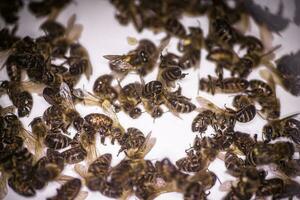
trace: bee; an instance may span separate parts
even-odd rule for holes
[[[165,27],[164,27],[167,33],[173,36],[180,38],[185,38],[186,36],[186,31],[184,26],[175,18],[170,18],[168,19],[167,19],[165,23]]]
[[[221,131],[229,130],[233,130],[234,127],[236,122],[236,118],[235,113],[230,112],[225,109],[222,109],[218,107],[214,104],[208,100],[200,96],[196,98],[199,103],[203,108],[200,112],[207,110],[211,110],[213,113],[213,117],[210,119],[212,120],[211,125],[214,129],[216,132]],[[206,111],[206,112],[210,113],[207,111]]]
[[[247,92],[248,95],[253,98],[258,97],[262,97],[271,96],[275,93],[274,92],[270,85],[263,81],[255,79],[253,79],[249,81],[249,90]]]
[[[234,142],[233,140],[233,142],[236,147],[245,155],[249,153],[255,146],[257,142],[256,139],[256,135],[255,138],[252,138],[250,134],[242,132],[236,131],[235,131],[233,135]]]
[[[184,195],[184,200],[197,200],[195,199],[201,200],[205,200],[208,195],[208,194],[205,193],[203,186],[199,183],[195,182],[191,182],[185,189],[184,192],[183,197]]]
[[[86,158],[87,154],[86,150],[80,145],[79,145],[77,146],[76,146],[64,151],[61,153],[63,157],[65,162],[68,164],[74,164],[82,161]]]
[[[277,169],[281,170],[279,171],[290,177],[292,177],[299,176],[300,170],[299,163],[300,165],[300,160],[298,159],[293,159],[289,160],[280,160],[276,162]]]
[[[119,142],[121,146],[121,148],[118,153],[125,151],[126,156],[130,157],[130,158],[142,156],[142,157],[148,153],[155,143],[155,139],[154,138],[150,138],[152,134],[149,134],[145,137],[143,133],[139,130],[135,128],[128,128],[127,131],[122,137]]]
[[[30,4],[28,6],[29,9],[31,13],[32,13],[37,17],[46,16],[51,13],[51,9],[52,9],[49,4],[50,3],[44,2],[46,1],[43,1],[39,2],[30,2]]]
[[[137,107],[141,102],[142,101],[141,97],[142,93],[142,84],[141,84],[137,82],[133,82],[135,83],[130,83],[126,85],[123,87],[119,86],[121,87],[119,98],[119,101],[124,111],[129,114],[130,117],[134,118],[134,119],[139,117],[142,113],[141,109]]]
[[[188,74],[186,73],[182,73],[181,68],[177,66],[173,66],[175,67],[168,67],[161,70],[161,74],[157,76],[161,76],[162,77],[158,79],[166,83],[167,86],[172,85],[173,82],[174,84],[174,81],[182,79]]]
[[[113,120],[109,117],[107,115],[96,113],[93,113],[86,115],[84,118],[87,123],[92,126],[96,128],[96,129],[100,129],[101,127],[106,128],[110,128],[112,126],[113,122]]]
[[[236,95],[233,101],[233,105],[235,106],[237,110],[235,110],[226,107],[227,110],[232,113],[235,114],[237,122],[238,121],[244,123],[251,121],[255,116],[257,111],[255,106],[247,96],[243,95]]]
[[[74,43],[70,45],[70,57],[68,58],[68,62],[70,66],[69,71],[71,75],[81,75],[83,72],[89,81],[92,72],[92,67],[90,62],[89,55],[87,51],[81,44],[77,43]]]
[[[238,93],[246,91],[249,85],[249,83],[246,79],[236,78],[235,77],[220,79],[213,77],[212,78],[209,74],[208,79],[203,78],[199,80],[199,89],[203,91],[205,91],[212,94],[213,95],[216,93]]]
[[[263,135],[264,141],[269,142],[276,139],[280,137],[287,137],[293,140],[295,143],[300,144],[300,121],[299,121],[293,117],[295,117],[299,114],[294,114],[281,119],[270,120],[266,125],[264,125],[262,133]]]
[[[36,142],[35,148],[35,152],[37,157],[40,157],[41,155],[41,151],[43,147],[43,141],[47,134],[48,130],[48,128],[45,123],[41,117],[37,117],[33,119],[29,125],[30,127],[31,125],[32,134],[36,136],[37,144]]]
[[[66,30],[64,26],[60,23],[56,21],[52,20],[47,20],[41,24],[40,28],[49,38],[53,39],[61,37],[65,34]]]
[[[236,41],[237,39],[237,34],[236,30],[232,27],[230,25],[226,19],[218,18],[211,20],[209,28],[209,39],[212,39],[216,45],[226,48],[231,48]]]
[[[210,51],[209,52],[206,58],[207,58],[207,60],[220,64],[225,65],[230,65],[235,62],[237,62],[238,58],[232,51],[232,50],[221,48],[215,48],[217,49],[213,49]]]
[[[192,150],[187,153],[187,157],[182,158],[176,161],[176,165],[177,165],[179,169],[188,172],[195,172],[199,171],[207,167],[208,162],[205,162],[207,161],[200,156],[197,152],[195,154],[193,150]]]
[[[271,196],[269,195],[275,196],[282,193],[283,191],[284,186],[285,188],[284,181],[282,179],[278,178],[270,178],[272,179],[267,179],[262,182],[262,183],[259,187],[256,193],[256,195],[260,197],[263,196]]]
[[[185,38],[180,40],[178,44],[177,49],[181,52],[189,51],[190,48],[200,50],[203,46],[204,39],[203,38],[203,32],[201,28],[199,27],[189,27],[189,33]]]
[[[89,165],[88,170],[88,172],[94,174],[92,175],[97,176],[101,177],[106,175],[107,174],[111,164],[112,159],[112,155],[108,153],[106,154],[104,154],[99,157]]]
[[[159,67],[160,69],[164,69],[170,67],[174,67],[178,66],[179,60],[180,57],[178,55],[171,53],[168,52],[166,55],[162,55],[161,53],[160,58],[160,62]]]
[[[247,52],[256,52],[260,53],[264,51],[264,46],[261,40],[260,40],[254,36],[252,36],[248,35],[250,36],[245,36],[239,37],[239,43],[241,44],[240,49],[247,49]]]
[[[265,118],[269,120],[271,120],[279,118],[280,114],[280,110],[281,106],[280,101],[277,96],[276,94],[276,90],[274,80],[272,76],[269,72],[265,71],[260,71],[261,75],[266,79],[268,84],[272,89],[272,95],[267,96],[255,95],[254,94],[253,100],[257,102],[262,107],[260,111],[260,114]]]
[[[224,159],[225,166],[227,170],[228,173],[236,177],[239,177],[245,165],[245,164],[244,160],[238,157],[237,155],[230,151],[227,151],[225,155],[225,161]]]
[[[105,74],[97,78],[94,83],[93,87],[93,91],[95,95],[107,100],[112,103],[118,98],[118,92],[115,88],[111,86],[111,84],[113,80],[113,76]]]
[[[72,178],[74,179],[69,180],[60,187],[62,188],[57,189],[57,195],[53,197],[47,198],[47,200],[56,200],[64,198],[62,199],[72,200],[79,196],[80,195],[80,191],[82,186],[81,180],[77,178]],[[85,193],[81,193],[81,198],[83,198],[87,196],[88,194],[86,191]]]
[[[299,199],[300,195],[299,193],[300,185],[298,182],[291,179],[286,179],[288,180],[284,180],[284,184],[283,191],[281,193],[274,195],[274,198],[280,199],[287,198],[293,198],[294,196]]]
[[[145,39],[140,41],[138,47],[134,50],[130,51],[128,54],[124,55],[105,55],[104,58],[108,59],[111,70],[117,73],[122,74],[126,74],[131,71],[136,71],[143,76],[148,73],[152,69],[152,65],[154,61],[156,61],[157,56],[155,52],[157,51],[157,47],[150,41]]]
[[[257,143],[246,155],[246,161],[251,164],[255,166],[256,165],[262,165],[267,164],[274,163],[279,160],[286,160],[291,159],[295,151],[295,149],[293,143],[289,142],[277,142],[272,144],[268,144],[261,142],[262,143]]]
[[[17,107],[18,116],[21,117],[27,116],[29,115],[33,105],[33,99],[31,94],[27,91],[23,90],[19,84],[12,82],[7,81],[3,81],[0,86],[0,90],[5,90],[13,104],[13,105]]]
[[[154,80],[156,81],[151,81],[144,85],[142,92],[143,97],[148,98],[155,97],[159,95],[163,92],[163,87],[162,82]]]
[[[21,195],[26,197],[30,197],[35,196],[36,192],[35,190],[28,181],[24,180],[22,180],[22,177],[15,174],[8,178],[8,184],[10,188],[11,188],[17,193]]]
[[[215,184],[218,178],[216,174],[214,172],[207,170],[201,170],[196,173],[188,178],[189,181],[192,182],[198,182],[200,183],[205,187],[202,189],[207,190],[213,187]]]
[[[208,126],[212,124],[212,119],[214,116],[214,112],[210,110],[204,110],[197,114],[197,115],[193,120],[191,128],[192,128],[192,132],[196,132],[203,133],[206,131]]]
[[[190,99],[184,96],[168,92],[166,92],[164,93],[164,97],[165,101],[164,102],[165,104],[175,116],[178,116],[178,113],[189,113],[196,109],[196,107],[190,100]]]

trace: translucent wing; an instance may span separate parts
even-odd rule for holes
[[[128,70],[133,68],[133,66],[129,63],[131,59],[131,57],[126,55],[104,55],[103,57],[108,60],[109,60],[110,64],[121,70]]]
[[[76,164],[74,167],[75,172],[77,173],[83,178],[87,177],[88,171],[86,167],[82,164]]]
[[[151,132],[147,134],[146,138],[144,143],[132,157],[138,159],[144,158],[151,150],[155,144],[156,142],[156,138],[151,138]]]
[[[0,68],[1,70],[4,66],[8,58],[11,54],[12,53],[11,50],[4,50],[6,51],[1,51],[0,54]]]
[[[63,103],[67,104],[65,105],[70,107],[74,109],[75,109],[74,103],[73,102],[72,93],[68,85],[64,82],[62,82],[60,86],[60,92],[59,92],[61,97],[63,97],[65,102]]]
[[[203,108],[212,110],[216,112],[224,112],[224,110],[214,104],[214,103],[207,99],[203,97],[199,96],[196,99],[200,106],[202,106],[202,108],[196,110],[204,109]]]

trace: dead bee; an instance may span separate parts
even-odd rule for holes
[[[182,158],[176,161],[176,164],[178,167],[180,169],[187,172],[197,172],[207,167],[208,162],[200,156],[197,152],[195,154],[193,150],[192,150],[187,153],[187,157]]]
[[[213,187],[215,184],[218,178],[216,174],[213,172],[205,169],[197,172],[193,175],[188,178],[189,181],[192,182],[198,182],[202,184],[204,188],[204,190],[207,190]]]
[[[203,133],[206,131],[208,126],[212,124],[212,119],[214,116],[214,112],[210,110],[204,110],[200,112],[193,120],[191,128],[192,128],[192,132],[196,132]]]
[[[237,61],[238,57],[234,54],[232,50],[225,49],[221,48],[215,48],[217,49],[213,49],[210,51],[209,52],[206,58],[207,58],[207,60],[223,65],[229,65]]]
[[[186,31],[184,26],[175,18],[170,18],[166,20],[165,27],[167,33],[173,36],[180,38],[185,38],[186,36]]]
[[[121,106],[125,112],[129,114],[130,117],[134,118],[138,118],[142,113],[141,109],[137,107],[141,102],[142,101],[141,97],[142,91],[142,84],[141,84],[137,82],[133,82],[135,83],[130,83],[126,85],[123,87],[120,86],[121,88],[119,96],[119,101]]]
[[[209,40],[213,40],[216,45],[226,48],[231,48],[233,44],[237,41],[237,31],[232,27],[230,25],[226,19],[218,18],[214,19],[212,19],[209,26]],[[209,50],[212,47],[207,46]]]
[[[249,91],[248,89],[246,93],[253,98],[261,96],[270,96],[274,94],[274,92],[270,85],[263,81],[255,79],[253,79],[249,81]]]
[[[299,176],[300,172],[300,160],[298,159],[292,159],[290,160],[280,160],[276,162],[277,169],[281,172],[290,177],[294,177]]]
[[[256,139],[256,135],[255,138],[252,138],[250,134],[237,131],[235,131],[233,135],[234,142],[233,140],[233,142],[236,147],[245,155],[247,154],[253,149],[257,142]]]
[[[112,88],[111,84],[113,80],[113,76],[111,75],[106,74],[101,76],[96,79],[93,86],[93,90],[94,94],[104,99],[106,99],[110,102],[112,103],[118,98],[118,94],[117,90],[113,87]]]
[[[144,85],[142,92],[142,95],[146,98],[156,97],[156,96],[160,95],[163,91],[163,86],[161,82],[159,81],[151,81]]]
[[[88,170],[88,172],[94,174],[92,175],[97,176],[101,177],[106,175],[107,174],[111,164],[112,156],[113,155],[106,153],[108,154],[104,154],[99,157],[89,165]]]
[[[254,94],[253,100],[259,103],[261,106],[262,107],[259,113],[265,118],[269,120],[275,119],[279,118],[280,114],[280,110],[281,106],[280,102],[276,94],[276,90],[274,80],[272,76],[269,72],[265,71],[260,71],[261,75],[266,79],[268,84],[272,90],[272,95],[266,96],[261,96],[260,94],[256,95]]]
[[[67,164],[74,164],[82,161],[86,158],[87,154],[86,150],[80,145],[76,146],[64,151],[61,153],[64,159]]]
[[[172,113],[176,116],[178,116],[178,113],[189,113],[196,109],[196,107],[190,100],[190,99],[184,96],[169,92],[165,92],[163,96],[165,100],[164,103]]]
[[[178,55],[171,53],[168,52],[166,55],[162,55],[161,53],[160,57],[160,61],[159,68],[162,69],[170,67],[174,67],[178,66],[179,60],[180,57]]]
[[[8,183],[9,187],[10,187],[17,193],[21,195],[26,197],[30,197],[35,196],[36,192],[35,190],[28,181],[22,179],[22,177],[15,174],[8,179]]]
[[[47,200],[54,200],[63,199],[61,198],[68,200],[72,200],[79,196],[79,195],[84,199],[88,194],[87,192],[79,194],[82,186],[81,180],[77,178],[72,178],[74,179],[69,180],[60,187],[62,188],[57,189],[57,195],[53,197],[47,198]]]
[[[245,164],[244,160],[238,157],[237,155],[230,151],[227,151],[225,155],[225,161],[224,159],[225,166],[227,170],[228,173],[236,177],[239,177],[243,168],[245,165]]]
[[[184,52],[189,50],[190,48],[200,50],[203,46],[203,41],[204,43],[203,33],[202,29],[199,27],[190,27],[188,28],[190,33],[183,39],[180,40],[178,44],[177,48],[180,52]]]
[[[264,141],[269,142],[276,139],[280,137],[287,137],[293,140],[295,143],[300,144],[300,121],[299,121],[293,117],[295,117],[299,114],[294,114],[281,119],[277,119],[269,121],[266,125],[264,125],[262,133],[263,133],[263,135]]]
[[[251,164],[255,166],[256,165],[262,165],[267,164],[274,163],[279,160],[286,160],[291,159],[295,151],[295,149],[293,143],[289,142],[277,142],[272,144],[268,144],[261,142],[260,143],[256,143],[254,147],[246,154],[246,161]]]
[[[229,130],[233,130],[234,127],[236,122],[236,117],[235,113],[229,112],[225,109],[222,109],[217,106],[208,100],[204,98],[199,96],[198,98],[197,96],[197,100],[202,107],[204,107],[199,111],[202,112],[204,111],[210,114],[212,114],[211,122],[211,126],[215,129],[216,132],[221,131]],[[213,113],[210,112],[205,110],[211,110]]]
[[[124,55],[105,55],[104,58],[108,59],[111,70],[117,73],[122,74],[126,74],[131,71],[136,71],[143,76],[145,75],[153,69],[153,62],[156,61],[156,60],[158,56],[156,52],[158,48],[150,41],[145,39],[139,41],[139,45],[136,49],[129,52],[128,54]]]
[[[181,68],[177,66],[173,66],[175,67],[168,67],[161,70],[160,75],[158,75],[158,80],[160,80],[166,83],[167,86],[171,86],[174,81],[182,79],[188,74],[186,73],[182,73]]]
[[[263,181],[261,185],[259,187],[256,193],[256,195],[260,197],[265,196],[271,196],[269,195],[275,196],[282,193],[283,191],[284,185],[284,181],[282,179],[278,178],[270,178],[272,179],[267,179]]]
[[[264,46],[261,40],[254,36],[245,36],[239,37],[240,49],[247,49],[247,52],[256,52],[260,53],[264,51]]]
[[[151,133],[150,133],[145,137],[143,133],[139,130],[135,128],[128,128],[127,131],[122,137],[119,142],[121,146],[121,148],[119,151],[120,154],[123,151],[125,151],[126,156],[130,158],[140,157],[144,157],[152,148],[156,142],[155,138],[151,138]]]
[[[34,1],[29,3],[28,7],[31,13],[35,15],[37,17],[47,16],[48,15],[55,14],[55,16],[65,7],[73,1],[71,0],[64,0],[60,2],[55,2],[49,1],[51,2],[46,1],[42,1],[36,2]]]
[[[14,106],[16,106],[18,111],[18,116],[21,117],[27,116],[29,115],[33,105],[33,100],[32,96],[29,92],[22,89],[21,85],[14,82],[4,81],[3,81],[0,86],[0,90],[4,90],[8,95]]]
[[[74,43],[70,45],[70,57],[67,59],[70,66],[69,71],[71,75],[81,75],[83,72],[89,81],[92,72],[92,67],[90,62],[89,55],[87,51],[81,44],[77,43]]]
[[[208,195],[209,194],[206,194],[204,189],[201,183],[193,182],[192,182],[185,188],[184,193],[184,200],[205,200]]]
[[[48,128],[45,123],[41,117],[37,117],[33,119],[29,125],[30,127],[31,125],[31,130],[33,135],[35,135],[37,143],[36,142],[35,148],[35,152],[37,157],[40,157],[42,152],[41,151],[43,147],[43,141],[47,134],[48,130]]]
[[[245,92],[249,85],[249,83],[246,79],[236,78],[234,77],[221,79],[213,77],[212,78],[209,74],[208,76],[208,79],[202,78],[199,82],[199,89],[203,91],[205,91],[212,94],[213,95],[216,93],[229,93],[227,94],[234,93]]]
[[[300,186],[299,182],[295,181],[291,179],[286,179],[288,180],[284,180],[284,184],[283,191],[280,193],[274,196],[275,199],[292,198],[294,197],[299,198],[300,196],[299,192]]]

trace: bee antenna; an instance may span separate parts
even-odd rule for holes
[[[257,112],[260,117],[264,120],[268,121],[268,119],[261,114],[261,110],[257,110],[259,111]]]

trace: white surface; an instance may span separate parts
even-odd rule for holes
[[[93,83],[98,76],[110,72],[107,61],[102,56],[106,54],[123,54],[134,48],[127,43],[126,36],[136,37],[137,39],[146,38],[150,39],[157,44],[164,34],[153,35],[151,31],[145,30],[140,34],[136,32],[132,25],[126,27],[120,26],[114,18],[114,9],[107,1],[101,0],[93,0],[83,1],[77,0],[76,4],[72,4],[63,11],[57,19],[65,25],[68,18],[74,13],[76,13],[78,23],[83,24],[84,28],[80,41],[88,50],[91,60],[94,72],[89,83],[84,76],[78,85],[79,88],[83,86],[91,92]],[[194,112],[186,115],[181,115],[183,120],[174,117],[171,113],[167,113],[153,123],[153,119],[147,114],[143,114],[139,119],[133,120],[123,113],[118,114],[121,124],[126,128],[133,126],[140,129],[146,134],[152,130],[152,136],[157,137],[157,142],[153,149],[146,157],[153,161],[168,157],[174,162],[185,155],[185,151],[192,143],[196,133],[191,133],[191,122],[198,113]],[[214,74],[214,64],[210,63],[205,60],[206,52],[202,50],[202,56],[200,70],[188,70],[189,75],[179,83],[183,89],[183,94],[189,97],[193,98],[193,102],[197,104],[195,100],[197,93],[198,73],[200,73],[201,77],[205,77],[209,74]],[[44,19],[37,19],[24,9],[21,13],[18,35],[24,36],[29,35],[35,38],[43,33],[38,30],[39,25]],[[282,38],[275,36],[274,45],[281,44],[283,46],[278,52],[278,56],[283,54],[292,50],[296,51],[300,47],[297,39],[298,27],[291,24],[288,32],[282,32]],[[283,116],[300,111],[300,99],[292,96],[279,87],[277,87],[277,92],[282,103],[281,116]],[[34,106],[29,118],[23,118],[24,127],[27,127],[33,117],[37,116],[41,116],[43,111],[49,106],[40,96],[34,94]],[[246,124],[237,124],[235,129],[253,134],[260,134],[264,122],[257,115],[254,120]],[[221,182],[234,178],[224,172],[225,168],[224,163],[219,160],[214,161],[208,168],[217,174]],[[41,191],[37,191],[37,195],[33,199],[44,199],[55,194],[59,184],[55,182],[51,183]],[[214,101],[217,105],[222,106],[225,104],[231,105],[232,96],[224,95],[218,95],[212,96],[199,91],[199,95],[206,97]],[[116,156],[119,146],[104,145],[98,145],[98,151],[101,153],[109,152],[113,154],[113,165],[117,163],[122,159],[124,155]],[[201,27],[207,34],[207,23],[205,17],[195,19],[183,19],[184,25],[198,25],[197,19],[201,21]],[[77,107],[83,116],[92,112],[102,112],[100,108],[96,107],[85,107],[78,105]],[[207,197],[210,199],[219,199],[225,194],[218,191],[219,182],[211,189],[211,194]],[[170,193],[159,196],[157,199],[169,199],[176,200],[182,199],[182,194]],[[103,196],[98,192],[89,192],[88,199],[110,199]],[[6,197],[7,200],[20,199],[25,199],[9,189],[9,193]],[[261,3],[269,5],[271,10],[277,10],[278,1],[272,0],[272,6],[269,4],[271,0],[266,0]],[[76,175],[73,171],[73,166],[68,165],[62,174]],[[172,40],[167,49],[172,53],[176,48],[176,40]],[[1,105],[10,105],[7,97],[0,98]],[[146,77],[146,82],[153,80],[156,76],[156,70],[152,74]],[[291,5],[284,14],[290,17],[293,12]],[[1,70],[1,80],[6,78],[6,70]],[[252,33],[258,36],[256,28],[252,24]],[[249,78],[257,77],[257,72],[253,72]],[[135,74],[129,78],[136,79]]]

